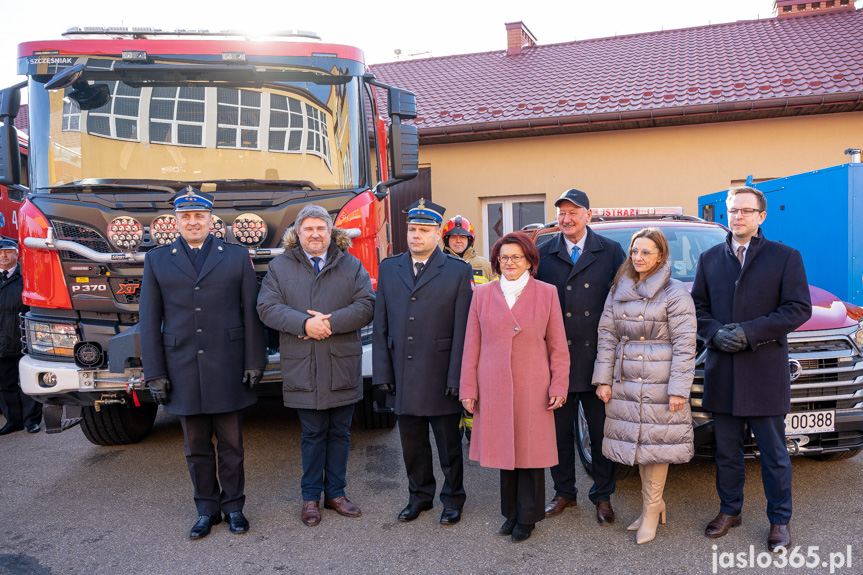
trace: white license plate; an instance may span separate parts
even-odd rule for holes
[[[822,411],[799,412],[788,414],[785,419],[785,435],[791,435],[806,433],[814,433],[831,432],[835,430],[835,410],[820,410]]]

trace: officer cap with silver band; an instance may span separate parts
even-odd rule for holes
[[[187,186],[172,198],[175,212],[194,211],[203,211],[212,212],[214,197],[199,190],[191,186]]]
[[[18,250],[18,243],[14,239],[4,236],[0,236],[0,250]]]
[[[411,224],[432,225],[440,226],[443,222],[444,207],[422,198],[404,210],[403,213],[408,214],[407,223]]]

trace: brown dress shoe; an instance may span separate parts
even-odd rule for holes
[[[325,509],[332,509],[341,515],[348,517],[357,517],[361,516],[361,510],[344,496],[341,496],[336,498],[323,501]]]
[[[561,514],[565,508],[576,505],[576,500],[572,500],[559,496],[555,496],[545,508],[545,517],[552,517]]]
[[[719,538],[727,534],[730,528],[738,526],[742,523],[742,515],[737,515],[733,516],[722,513],[719,513],[716,518],[709,523],[705,530],[705,535],[709,538]]]
[[[779,525],[771,524],[771,529],[767,540],[768,544],[768,549],[772,552],[776,552],[781,548],[789,549],[791,544],[791,539],[789,527],[788,525]]]
[[[610,501],[600,501],[596,503],[596,516],[597,522],[601,525],[612,525],[615,521],[615,514],[611,505]]]
[[[304,501],[301,514],[302,522],[307,526],[314,526],[320,523],[321,517],[318,501]]]

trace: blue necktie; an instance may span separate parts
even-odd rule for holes
[[[579,256],[579,250],[578,246],[575,246],[572,251],[571,254],[571,258],[574,265],[578,260]]]
[[[313,257],[312,260],[314,265],[314,269],[317,276],[320,272],[321,270],[320,264],[322,260],[320,257]]]

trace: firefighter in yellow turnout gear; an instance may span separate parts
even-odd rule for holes
[[[474,229],[469,220],[457,214],[444,225],[442,238],[445,252],[465,260],[472,265],[475,284],[485,283],[497,278],[493,273],[489,260],[479,255],[473,246],[475,237]],[[468,411],[463,411],[460,428],[469,442],[470,442],[473,417]]]

